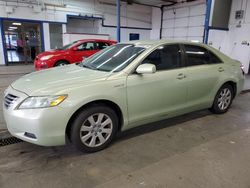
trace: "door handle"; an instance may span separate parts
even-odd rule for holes
[[[182,79],[186,78],[186,77],[183,73],[179,73],[181,74],[178,74],[177,79],[181,80]]]
[[[223,67],[219,67],[218,70],[219,72],[223,72],[224,71]]]

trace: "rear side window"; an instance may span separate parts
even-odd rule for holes
[[[208,64],[210,63],[210,55],[208,51],[204,48],[198,46],[188,45],[184,45],[185,49],[186,58],[186,62],[187,66],[195,66],[199,65]]]
[[[155,65],[157,70],[168,70],[177,68],[181,67],[181,52],[179,46],[180,45],[166,45],[160,47],[154,51],[148,56],[144,59],[142,63],[144,64],[147,63],[153,64]]]
[[[219,59],[216,55],[211,52],[209,53],[210,55],[210,64],[215,64],[222,63],[221,59]]]
[[[77,47],[78,49],[79,50],[83,50],[81,51],[88,50],[94,50],[95,48],[95,43],[93,42],[86,42],[81,44]]]
[[[96,45],[97,45],[97,49],[101,50],[106,48],[106,47],[110,46],[110,44],[106,42],[97,42]]]

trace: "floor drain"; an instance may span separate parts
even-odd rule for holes
[[[10,137],[6,138],[0,139],[0,147],[3,146],[5,146],[17,143],[21,142],[23,141],[19,139],[14,137]]]

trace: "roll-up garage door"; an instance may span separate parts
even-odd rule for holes
[[[169,9],[165,8],[163,14],[163,23],[162,38],[184,39],[185,40],[197,40],[201,42],[203,41],[204,27],[205,22],[206,4],[204,3],[178,8],[171,8]]]

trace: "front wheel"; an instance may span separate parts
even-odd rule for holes
[[[214,101],[213,105],[211,109],[211,111],[217,114],[221,114],[227,112],[231,105],[233,100],[233,89],[231,85],[227,84],[226,84],[222,86],[217,93],[215,98]]]
[[[55,65],[55,67],[68,65],[69,63],[67,61],[62,60],[58,61]]]
[[[104,106],[94,106],[83,110],[81,113],[79,113],[72,125],[71,134],[71,140],[72,142],[78,150],[86,152],[95,152],[103,149],[107,147],[113,139],[117,132],[118,128],[118,119],[116,113],[111,108]]]

